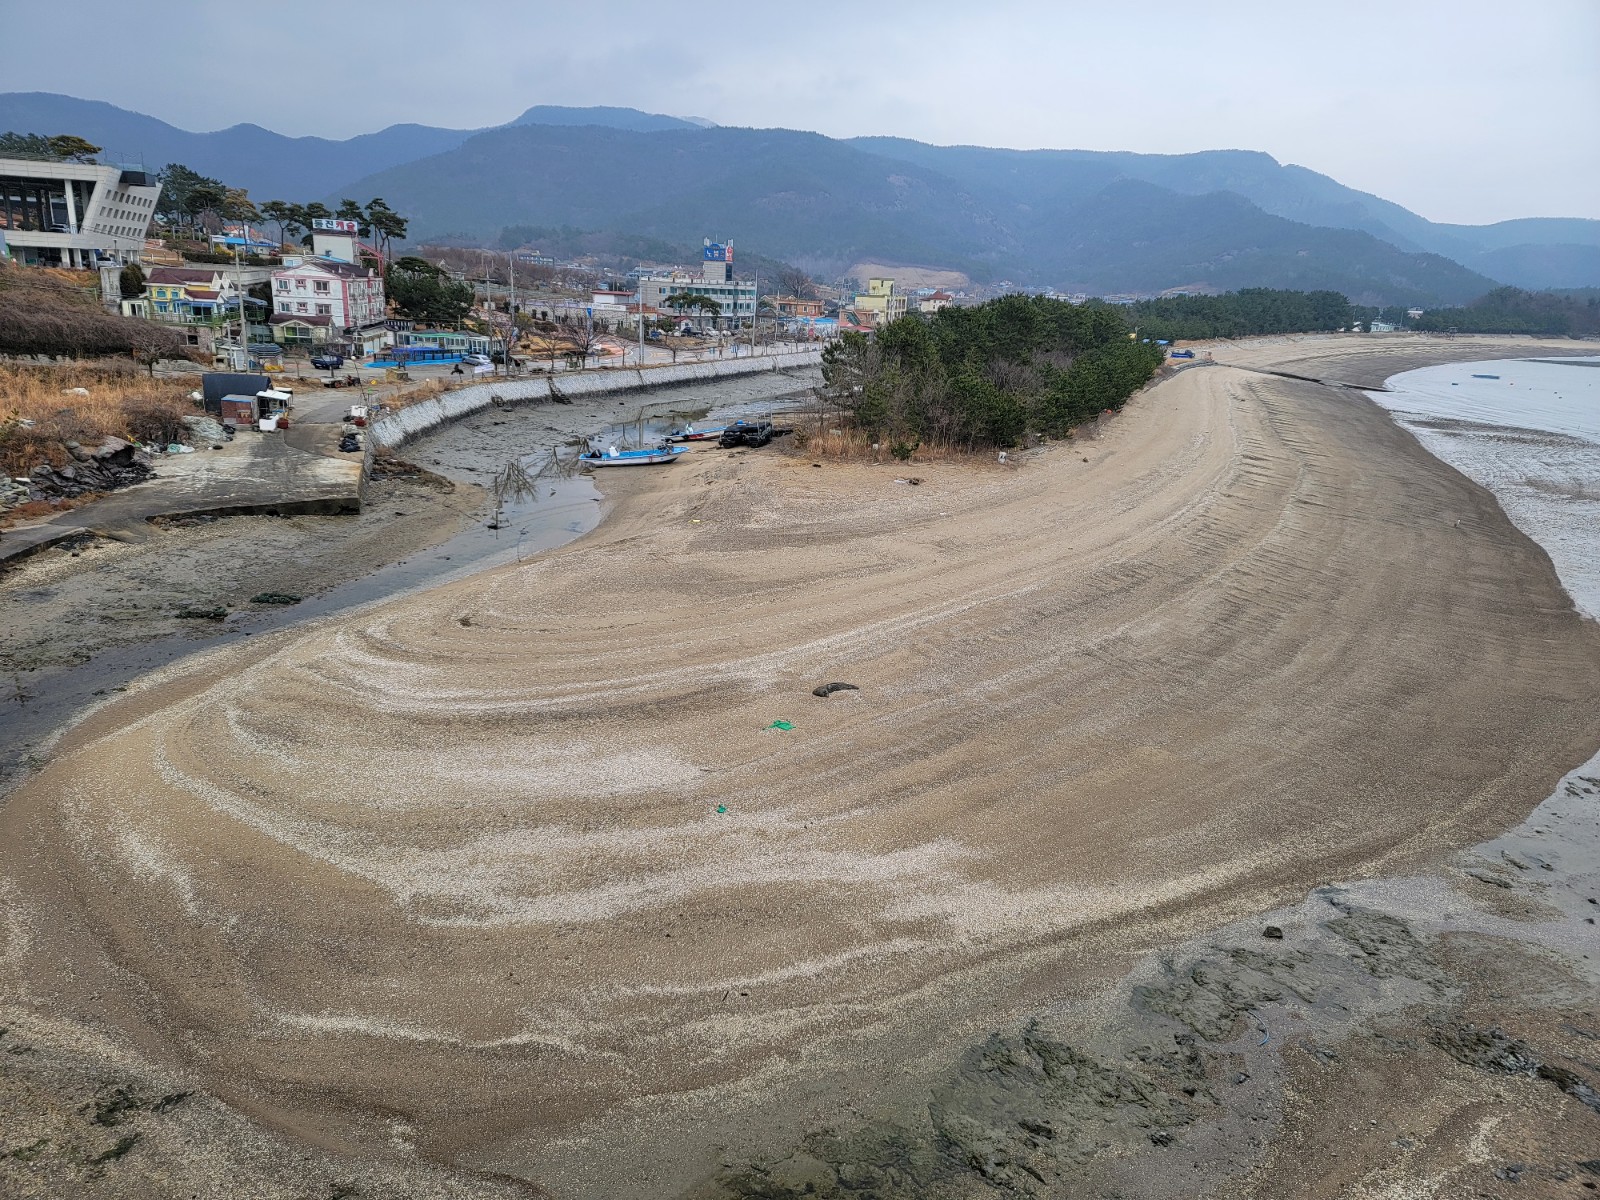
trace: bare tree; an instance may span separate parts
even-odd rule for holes
[[[782,295],[806,299],[814,298],[814,281],[807,272],[796,266],[784,264],[777,273],[777,281]]]

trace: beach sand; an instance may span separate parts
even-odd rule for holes
[[[973,1042],[1053,1005],[1092,1010],[1147,953],[1346,878],[1424,869],[1520,820],[1600,744],[1600,629],[1577,616],[1542,551],[1508,524],[1491,495],[1438,461],[1358,393],[1213,365],[1176,373],[1079,438],[997,464],[823,464],[796,454],[697,452],[669,471],[616,472],[601,527],[565,549],[350,615],[224,647],[145,681],[77,726],[0,812],[0,866],[7,894],[0,991],[40,1039],[77,1054],[91,1029],[264,1125],[346,1162],[427,1160],[532,1180],[559,1196],[659,1196],[704,1186],[722,1165],[788,1143],[825,1118],[912,1113]],[[1214,347],[1218,359],[1355,383],[1431,362],[1535,352],[1532,342],[1325,339]],[[859,687],[820,700],[811,689],[837,679]]]

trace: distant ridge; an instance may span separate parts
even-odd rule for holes
[[[907,158],[890,158],[863,144],[794,131],[718,128],[639,133],[614,129],[528,125],[485,131],[446,153],[358,180],[349,191],[382,196],[411,215],[414,236],[495,244],[508,226],[602,230],[691,246],[709,231],[730,237],[740,246],[833,276],[861,260],[961,271],[972,278],[1104,293],[1153,292],[1199,283],[1215,291],[1254,285],[1339,290],[1361,304],[1462,303],[1493,289],[1495,281],[1442,256],[1403,250],[1363,230],[1316,226],[1276,216],[1232,190],[1180,191],[1132,176],[1144,156],[1084,155],[1079,166],[1013,182],[1001,169],[1012,152],[973,151],[1000,159],[992,179],[982,180],[982,163],[957,178]],[[1189,187],[1238,181],[1243,174],[1230,166],[1237,151],[1167,160],[1161,167]],[[617,187],[618,179],[648,180],[649,187]],[[937,148],[909,144],[924,162]]]
[[[514,125],[541,124],[567,126],[590,125],[641,132],[652,132],[669,129],[689,129],[714,127],[714,123],[694,118],[681,118],[643,112],[635,109],[603,106],[593,107],[569,107],[540,105],[531,107],[509,124]]]
[[[173,161],[247,189],[253,198],[303,201],[321,197],[362,176],[454,149],[478,132],[404,123],[344,140],[281,135],[254,124],[241,124],[220,131],[190,132],[153,117],[103,102],[44,92],[0,93],[0,130],[55,133],[72,132],[104,147],[110,159],[140,163],[153,171]],[[510,124],[596,125],[644,131],[701,128],[697,122],[625,108],[532,106]]]
[[[745,129],[619,107],[532,106],[507,125],[469,131],[406,123],[344,140],[284,136],[253,124],[199,134],[102,102],[32,91],[0,94],[0,130],[77,134],[106,147],[108,156],[156,168],[175,161],[248,189],[258,201],[383,197],[411,218],[413,238],[496,240],[508,226],[586,231],[694,246],[708,231],[733,237],[749,251],[783,257],[827,273],[859,261],[901,263],[1029,284],[1115,291],[1152,291],[1189,285],[1335,287],[1364,302],[1442,303],[1474,298],[1498,282],[1529,288],[1600,286],[1600,220],[1530,217],[1481,227],[1434,223],[1392,202],[1259,152],[1228,149],[1178,155],[939,146],[889,136],[838,140],[798,131]]]

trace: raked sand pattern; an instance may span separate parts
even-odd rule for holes
[[[0,868],[9,879],[0,978],[8,997],[121,1032],[251,1114],[327,1145],[387,1154],[387,1122],[402,1120],[419,1153],[537,1178],[561,1194],[631,1194],[594,1130],[627,1127],[633,1158],[702,1159],[718,1138],[681,1140],[681,1113],[709,1105],[735,1141],[739,1120],[831,1080],[914,1078],[976,1032],[1115,972],[1161,940],[1295,897],[1318,882],[1418,863],[1515,822],[1600,741],[1600,630],[1576,614],[1540,550],[1511,527],[1488,494],[1441,464],[1360,395],[1213,365],[1162,382],[1097,433],[1002,466],[824,466],[799,458],[698,451],[670,470],[605,481],[612,511],[597,532],[550,556],[186,662],[86,720],[0,813]],[[1347,338],[1233,349],[1240,365],[1359,368],[1367,352]],[[1468,353],[1418,342],[1382,371]],[[861,688],[818,700],[810,689],[833,679]]]

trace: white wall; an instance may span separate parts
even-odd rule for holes
[[[494,402],[526,403],[549,400],[553,394],[572,399],[705,382],[741,375],[817,366],[821,360],[821,347],[791,353],[627,370],[615,369],[566,375],[508,379],[466,387],[420,402],[375,420],[370,427],[370,439],[376,447],[394,449],[439,426],[489,408]]]

